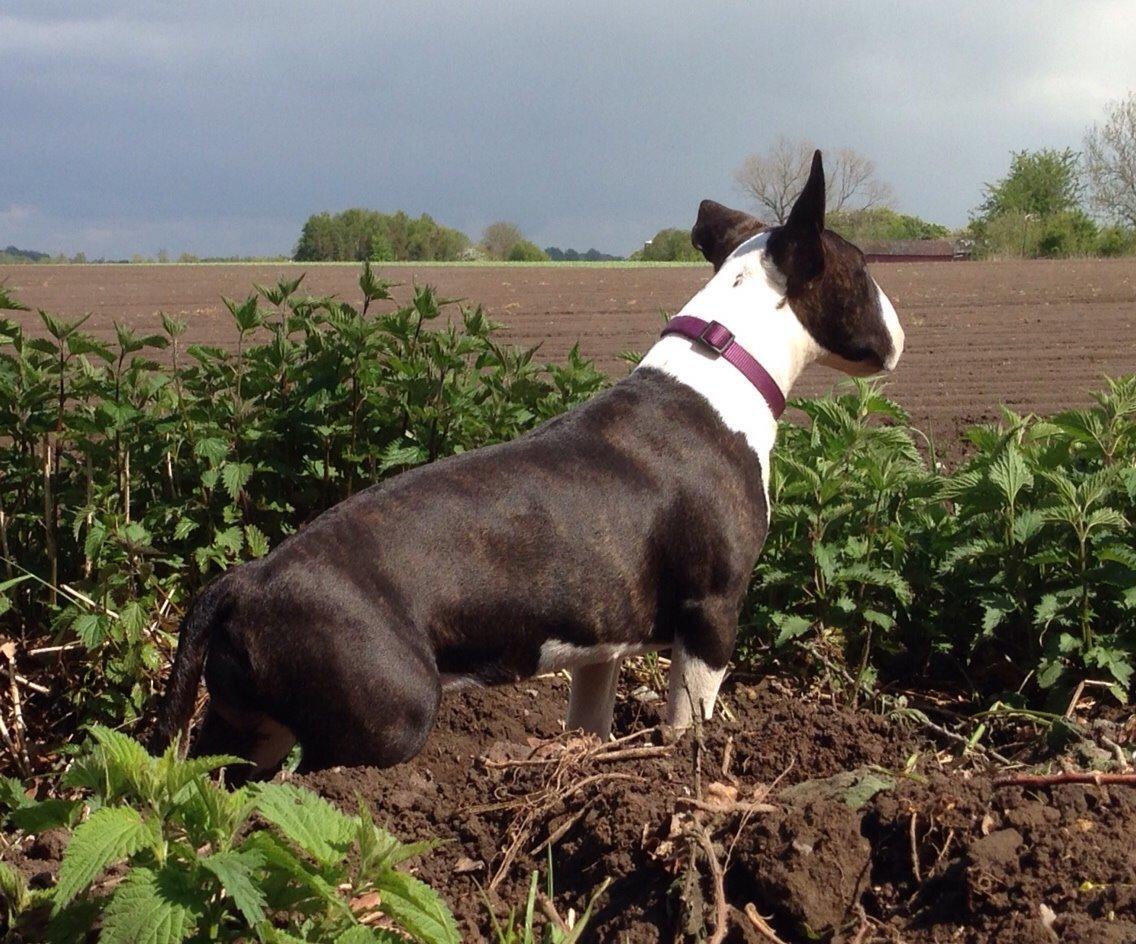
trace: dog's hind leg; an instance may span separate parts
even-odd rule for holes
[[[432,654],[409,633],[373,631],[367,645],[347,651],[324,668],[328,671],[325,687],[311,683],[292,700],[286,720],[295,731],[301,744],[301,773],[339,765],[387,767],[409,760],[421,750],[433,725],[441,694],[441,680]]]
[[[229,754],[242,757],[249,761],[249,765],[233,765],[226,770],[226,781],[233,786],[252,780],[264,779],[275,772],[296,742],[296,738],[290,730],[263,713],[229,709],[214,700],[209,706],[191,751],[192,756]]]
[[[606,740],[611,732],[617,681],[622,660],[617,658],[609,661],[576,666],[571,669],[571,686],[566,726],[568,730],[580,729]]]

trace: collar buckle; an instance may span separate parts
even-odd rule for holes
[[[735,343],[735,336],[728,328],[716,321],[709,321],[697,336],[697,340],[721,356]]]

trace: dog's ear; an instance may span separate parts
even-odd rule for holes
[[[766,228],[759,220],[743,212],[729,208],[712,200],[706,199],[701,202],[696,221],[691,232],[691,242],[714,267],[715,272],[719,269],[727,257],[743,242]]]
[[[788,296],[794,296],[822,273],[825,265],[823,239],[825,208],[825,181],[821,153],[818,149],[814,154],[808,180],[793,206],[785,223],[771,233],[767,246],[769,256],[785,278]]]

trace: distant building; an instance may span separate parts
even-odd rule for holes
[[[869,262],[881,262],[952,261],[971,258],[970,248],[964,241],[945,238],[927,239],[880,241],[865,241],[858,247],[863,251]]]

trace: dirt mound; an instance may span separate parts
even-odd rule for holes
[[[642,691],[620,702],[616,741],[602,746],[560,733],[567,686],[560,679],[447,695],[434,735],[416,760],[391,770],[341,769],[301,779],[346,808],[362,795],[403,839],[452,838],[420,863],[420,874],[447,896],[470,940],[491,938],[492,919],[523,903],[533,870],[551,874],[559,914],[580,913],[601,883],[611,881],[597,905],[588,940],[641,942],[710,936],[724,913],[730,941],[969,942],[1136,942],[1136,795],[1122,787],[1063,786],[1042,792],[994,786],[993,775],[946,767],[951,761],[917,731],[891,725],[884,718],[804,698],[776,680],[727,688],[724,718],[677,739],[655,726],[661,702]]]

